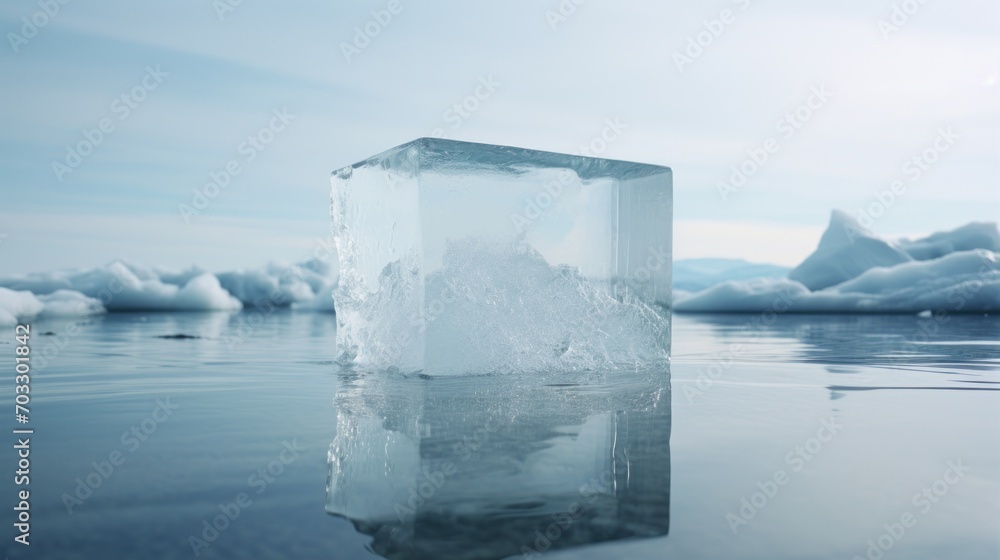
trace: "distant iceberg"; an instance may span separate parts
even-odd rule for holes
[[[236,311],[246,307],[286,307],[333,312],[332,292],[336,279],[336,267],[316,259],[293,265],[275,263],[261,269],[241,270],[216,275],[198,268],[176,271],[121,261],[115,261],[103,267],[85,270],[58,271],[17,276],[0,277],[0,324],[10,324],[27,318],[53,316],[83,316],[118,311]]]
[[[78,292],[67,290],[58,290],[46,295],[37,296],[29,291],[17,291],[0,287],[0,325],[12,325],[17,323],[19,319],[34,317],[83,316],[96,314],[104,312],[104,308],[98,300],[85,296]]]
[[[766,278],[778,279],[787,277],[791,268],[777,265],[754,263],[737,259],[706,258],[674,260],[673,267],[673,284],[674,293],[697,292],[725,281],[735,281]]]
[[[973,312],[1000,311],[1000,233],[995,223],[973,223],[949,232],[941,232],[922,239],[894,241],[882,239],[859,224],[844,212],[835,210],[816,251],[790,272],[787,278],[764,278],[724,282],[694,294],[677,294],[674,304],[677,312],[757,312],[771,310],[778,312],[901,313],[918,313],[924,311]]]
[[[889,267],[912,260],[906,252],[891,242],[882,239],[860,225],[845,213],[839,210],[834,210],[828,227],[823,235],[815,252],[789,273],[788,278],[800,283],[810,290],[818,290],[832,286],[851,279],[872,268],[879,267]]]
[[[1000,231],[995,223],[978,222],[915,240],[887,240],[862,227],[846,213],[835,210],[816,251],[794,269],[727,259],[693,259],[674,262],[674,310],[680,312],[728,312],[919,313],[925,311],[970,312],[1000,312]],[[0,277],[0,326],[35,317],[79,317],[114,311],[205,311],[263,307],[286,307],[298,310],[333,312],[332,294],[339,274],[335,263],[315,259],[295,264],[273,263],[264,267],[214,274],[196,267],[180,271],[119,261],[97,268]]]
[[[913,241],[903,240],[899,242],[906,253],[916,260],[927,260],[939,258],[955,252],[982,249],[1000,253],[1000,232],[996,223],[974,222],[949,232],[939,232],[925,238]]]

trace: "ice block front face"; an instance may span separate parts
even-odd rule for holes
[[[340,260],[340,282],[334,297],[338,320],[338,345],[342,358],[364,367],[437,375],[634,368],[649,366],[668,359],[671,270],[671,171],[663,167],[437,139],[420,139],[333,173],[331,210]]]

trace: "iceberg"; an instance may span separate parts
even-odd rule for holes
[[[695,292],[700,291],[725,281],[744,280],[763,278],[786,278],[791,268],[777,265],[748,262],[740,259],[696,258],[673,261],[673,286],[675,299],[683,292]]]
[[[238,299],[247,307],[290,306],[295,309],[333,312],[332,295],[337,276],[336,266],[315,258],[296,264],[272,263],[263,268],[219,273],[218,277],[221,287]]]
[[[0,284],[14,289],[26,289],[40,295],[58,290],[70,290],[99,301],[107,311],[158,311],[237,310],[242,307],[241,303],[222,288],[214,275],[195,269],[182,273],[171,275],[158,270],[128,264],[122,261],[116,261],[104,267],[88,270],[0,279]]]
[[[102,313],[106,310],[97,299],[87,297],[77,292],[69,290],[56,290],[48,294],[37,296],[29,291],[18,291],[0,287],[0,325],[12,325],[18,322],[38,317],[82,317]]]
[[[678,299],[674,309],[680,312],[763,312],[880,313],[920,313],[925,311],[975,313],[1000,311],[1000,236],[996,223],[973,223],[949,232],[939,232],[922,239],[893,241],[880,238],[840,211],[835,211],[816,251],[784,278],[761,278],[744,281],[728,281]]]
[[[819,290],[853,278],[865,271],[876,266],[891,266],[912,260],[908,254],[893,244],[878,237],[842,211],[834,209],[828,228],[823,235],[815,252],[788,274],[789,279],[797,281],[811,290]]]
[[[43,301],[60,292],[60,304],[52,304],[49,309],[64,308],[63,315],[126,311],[235,311],[244,307],[253,308],[291,307],[295,309],[333,312],[331,296],[337,277],[336,266],[316,258],[296,264],[274,263],[257,269],[239,270],[214,274],[196,267],[180,271],[157,267],[150,267],[122,260],[114,261],[105,266],[81,270],[68,270],[0,277],[0,288],[29,293]],[[16,306],[23,317],[38,315],[25,313],[34,306]],[[94,300],[81,306],[75,303]],[[80,313],[70,313],[74,308]]]
[[[954,252],[981,249],[1000,253],[1000,231],[995,223],[981,222],[974,222],[951,231],[935,233],[925,238],[912,241],[906,240],[900,240],[899,245],[915,260],[927,260],[939,258]]]
[[[670,336],[672,183],[670,169],[666,167],[424,137],[332,173],[331,214],[341,273],[335,295],[338,352],[342,362],[365,368],[440,375],[637,368],[668,361]]]

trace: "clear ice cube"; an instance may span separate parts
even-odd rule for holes
[[[332,173],[331,212],[340,264],[340,280],[334,295],[338,324],[337,342],[341,360],[366,368],[442,375],[553,371],[584,371],[646,368],[669,360],[672,214],[672,173],[667,167],[424,137]]]

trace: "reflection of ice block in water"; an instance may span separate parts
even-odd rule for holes
[[[663,536],[669,528],[670,459],[669,440],[671,419],[668,371],[617,374],[613,388],[565,382],[577,374],[540,380],[537,376],[522,377],[513,385],[507,376],[442,379],[365,375],[344,379],[335,399],[338,432],[329,452],[330,476],[327,491],[327,511],[348,518],[360,532],[373,536],[372,549],[389,559],[477,559],[531,557],[546,551],[622,539]]]
[[[340,281],[334,297],[338,319],[338,345],[342,359],[366,367],[438,374],[635,369],[665,362],[669,355],[670,326],[672,173],[664,167],[489,145],[421,138],[334,173],[331,210],[340,262]]]

